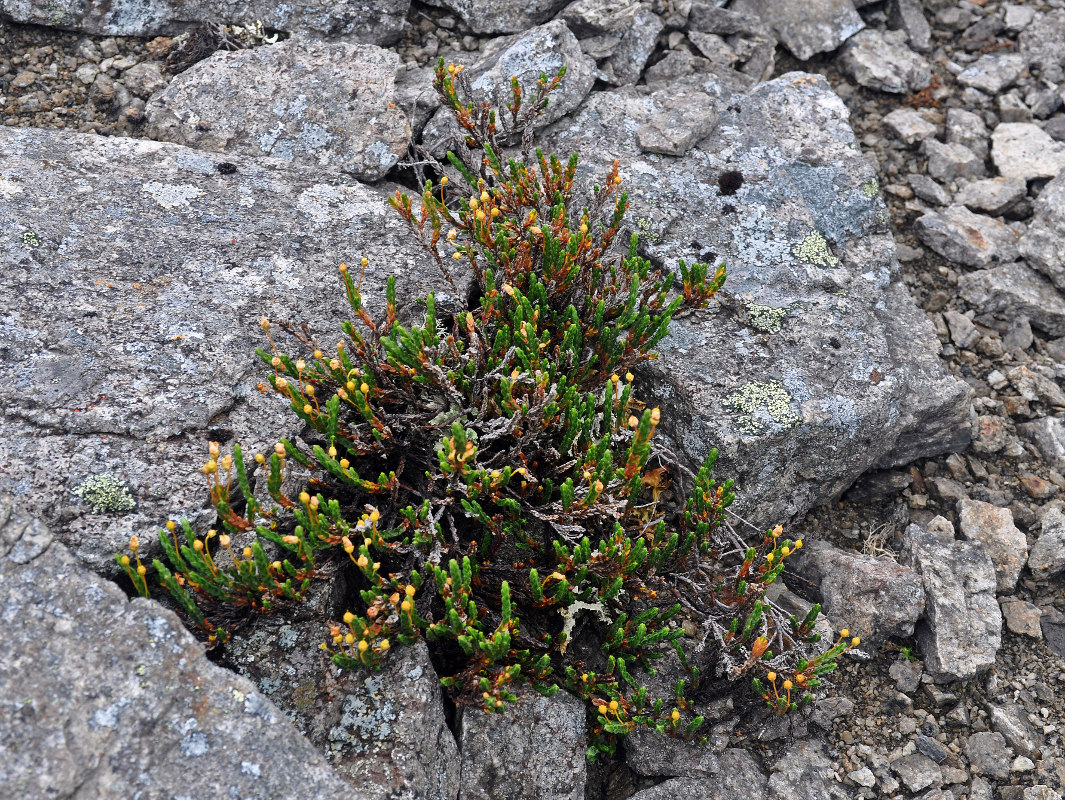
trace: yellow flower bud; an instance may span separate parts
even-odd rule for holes
[[[284,391],[288,388],[288,383],[286,379],[282,377],[276,379],[276,388],[280,391]]]
[[[202,470],[203,474],[208,475],[212,474],[217,472],[217,464],[214,460],[210,460],[203,465]]]
[[[859,645],[861,641],[860,637],[853,637],[851,641],[852,646],[857,646]]]
[[[120,558],[120,562],[123,567],[128,567],[130,564],[130,558],[124,555]]]
[[[479,206],[479,201],[476,197],[472,197],[469,202],[469,206],[471,210],[476,210]]]
[[[631,372],[627,372],[625,376],[625,380],[630,383],[634,380],[634,376]]]
[[[382,651],[387,651],[390,647],[390,643],[388,639],[383,639],[378,646],[378,649]]]
[[[671,718],[674,723],[678,722],[680,718],[680,714],[677,709],[673,709],[671,714]]]
[[[368,643],[364,640],[360,640],[358,644],[358,649],[360,653],[365,652],[369,647]]]
[[[303,409],[304,414],[310,416],[313,412],[313,407],[309,404],[304,404]]]
[[[628,426],[634,429],[638,427],[639,421],[635,415],[630,415],[628,422]]]
[[[347,264],[341,263],[338,268],[341,273],[345,275],[348,270]]]
[[[771,671],[767,673],[767,679],[772,682],[775,682],[777,675],[775,672]]]
[[[771,563],[775,558],[775,552],[771,552],[766,555],[766,561]]]
[[[308,396],[313,397],[315,393],[315,387],[311,384],[307,384],[305,387],[305,392]]]
[[[409,598],[414,596],[416,590],[413,585],[408,584],[405,589],[405,593]]]
[[[228,547],[230,545],[231,541],[230,537],[226,534],[222,534],[219,539],[220,544],[224,547]]]
[[[461,260],[462,256],[461,252],[456,251],[453,255],[453,260]]]
[[[609,707],[611,711],[616,711],[619,707],[619,703],[615,700],[611,700],[609,704]]]
[[[193,544],[193,549],[198,552],[202,552],[204,548],[204,545],[202,541],[198,539],[196,539]]]
[[[481,202],[486,202],[490,199],[487,190],[482,190],[479,198]]]
[[[299,496],[300,502],[306,505],[310,502],[310,496],[308,492],[302,491]]]
[[[364,257],[361,258],[360,265],[365,268],[368,264],[368,258],[364,256]]]
[[[304,361],[301,359],[295,362],[295,364],[297,371],[301,372],[305,369],[306,365]]]
[[[269,332],[270,328],[270,323],[266,316],[263,316],[260,321],[261,328],[265,331]]]
[[[786,690],[790,690],[793,686],[793,684],[791,680],[786,680],[783,682],[783,686]]]
[[[264,453],[256,453],[254,459],[258,464],[264,464],[266,460]]]
[[[845,628],[840,631],[840,637],[845,638],[849,636],[849,629]]]
[[[445,186],[449,183],[449,179],[447,175],[443,175],[440,180],[440,184],[441,186]]]
[[[330,446],[327,452],[328,454],[331,458],[335,458],[337,454],[337,450],[336,450],[335,446]]]
[[[652,409],[651,416],[651,422],[656,425],[660,422],[661,416],[660,408],[656,407],[657,408]]]
[[[253,550],[249,547],[245,547],[242,551],[242,554],[244,558],[248,559],[252,558],[253,554]]]
[[[585,235],[588,231],[588,226],[587,224],[582,222],[580,226],[580,232]]]
[[[344,637],[346,643],[350,645],[354,642],[355,638],[354,633],[348,632]],[[360,651],[366,648],[361,646],[366,643],[360,641]]]
[[[228,471],[232,468],[233,460],[231,455],[228,454],[221,459],[221,464],[222,468]]]
[[[280,572],[283,566],[280,561],[275,561],[270,564],[271,569],[275,571]]]
[[[138,550],[139,546],[139,537],[136,535],[131,535],[129,542],[129,549],[134,551]]]
[[[497,218],[500,214],[501,213],[499,209],[500,208],[494,207],[491,210],[491,215],[493,218]]]
[[[370,388],[366,382],[361,382],[359,389],[363,394],[368,394]]]
[[[341,459],[339,463],[343,469],[347,469],[349,467],[350,463],[348,459]]]
[[[142,577],[146,575],[146,568],[143,564],[139,564],[137,568],[138,575]]]
[[[348,611],[343,615],[343,620],[345,623],[350,625],[354,620],[354,616],[352,612]]]
[[[176,523],[172,520],[168,520],[166,524],[166,529],[172,533],[176,528]]]

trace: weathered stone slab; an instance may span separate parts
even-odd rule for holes
[[[961,265],[982,268],[1014,261],[1018,255],[1016,234],[999,220],[985,215],[975,214],[962,205],[953,205],[941,212],[928,211],[914,223],[915,231],[922,242],[951,262]]]
[[[661,357],[645,375],[640,388],[664,408],[662,431],[688,462],[700,463],[711,446],[721,450],[719,474],[737,478],[742,510],[756,512],[760,522],[788,519],[842,491],[870,466],[908,462],[922,451],[947,450],[966,441],[967,389],[942,371],[932,328],[895,277],[894,247],[873,170],[857,153],[845,108],[820,77],[795,73],[756,86],[749,94],[732,94],[709,76],[685,86],[714,97],[720,123],[681,159],[642,152],[636,130],[658,107],[657,97],[628,89],[592,94],[576,114],[545,130],[541,140],[546,149],[567,153],[579,143],[584,154],[580,174],[588,184],[600,178],[617,157],[631,202],[629,225],[641,235],[643,249],[655,262],[674,269],[678,259],[728,263],[727,298],[705,311],[674,321],[671,335],[660,345]],[[743,175],[736,194],[722,195],[717,178],[729,170]],[[668,104],[668,89],[662,88],[661,106]]]
[[[251,682],[208,661],[201,646],[171,611],[141,597],[130,602],[117,586],[84,569],[62,544],[51,542],[44,526],[0,504],[0,624],[5,644],[0,650],[0,783],[4,796],[24,800],[76,796],[87,800],[126,797],[162,800],[178,797],[262,797],[285,798],[368,797],[335,774],[322,756]]]
[[[431,0],[430,4],[446,8],[453,12],[476,34],[509,34],[520,33],[552,19],[559,10],[566,6],[568,0],[532,0],[528,3],[517,0]]]
[[[971,305],[983,311],[1011,316],[1024,315],[1030,320],[1031,325],[1055,337],[1065,335],[1065,297],[1044,277],[1021,262],[989,269],[984,269],[962,275],[959,279],[959,293]]]
[[[1043,189],[1035,203],[1035,214],[1019,244],[1019,249],[1031,266],[1045,274],[1060,289],[1065,290],[1065,174],[1050,181]]]
[[[220,51],[176,76],[166,89],[153,95],[145,107],[148,137],[238,157],[272,157],[334,172],[346,172],[361,180],[372,181],[382,178],[407,151],[411,129],[405,113],[395,104],[398,55],[373,45],[319,42],[295,36],[278,44],[231,52]]]
[[[260,317],[310,322],[324,349],[333,350],[349,312],[336,265],[369,257],[362,284],[369,305],[381,307],[387,275],[396,274],[402,297],[412,300],[434,287],[450,291],[386,203],[386,192],[273,160],[253,161],[149,141],[7,127],[0,129],[0,274],[0,355],[3,436],[0,440],[0,489],[41,514],[76,555],[102,571],[116,571],[113,555],[136,532],[147,547],[155,541],[154,531],[170,516],[196,518],[205,506],[206,493],[200,472],[209,439],[241,441],[250,453],[295,432],[285,403],[255,390],[265,368],[253,349],[270,345],[258,325]],[[89,476],[111,472],[136,503],[133,509],[100,514],[74,492]],[[273,334],[280,348],[296,351],[296,343],[275,326]]]
[[[398,39],[403,29],[410,0],[375,0],[371,4],[353,0],[297,0],[291,3],[278,3],[268,0],[113,0],[0,0],[0,18],[7,18],[15,22],[45,25],[97,35],[149,37],[179,33],[205,22],[249,25],[259,21],[267,28],[292,33],[305,33],[320,37],[343,37],[347,40],[378,44],[388,44]]]
[[[829,52],[837,48],[850,37],[865,27],[851,0],[814,0],[800,5],[784,0],[739,0],[731,4],[730,11],[757,15],[776,35],[779,40],[799,59],[805,61],[818,53]]]
[[[911,524],[904,535],[900,563],[913,567],[922,578],[926,597],[925,623],[918,625],[917,634],[926,671],[938,681],[966,680],[976,676],[994,664],[996,653],[1001,644],[1002,615],[995,598],[996,578],[992,561],[979,543],[954,541],[952,525],[939,517],[929,530]]]
[[[1015,526],[1010,509],[998,507],[982,501],[964,498],[959,500],[957,508],[960,532],[965,539],[978,542],[982,545],[994,564],[998,593],[1005,594],[1013,591],[1028,557],[1028,549],[1025,535]]]
[[[841,64],[858,83],[864,86],[886,92],[901,93],[920,90],[931,82],[931,67],[927,60],[907,47],[905,34],[901,31],[883,31],[869,29],[861,32],[848,41],[841,54]]]

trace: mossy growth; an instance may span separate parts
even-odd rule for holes
[[[803,706],[844,645],[816,654],[815,610],[802,621],[785,614],[764,597],[801,541],[785,539],[780,528],[752,534],[728,524],[733,483],[712,478],[716,451],[694,472],[677,463],[654,439],[663,412],[642,402],[632,368],[653,358],[675,314],[707,307],[725,281],[725,268],[679,262],[676,272],[655,269],[622,234],[628,202],[616,164],[579,203],[574,183],[579,156],[501,157],[506,145],[522,141],[565,74],[543,75],[532,92],[513,82],[506,110],[472,102],[460,67],[439,63],[434,86],[464,132],[448,167],[416,200],[399,191],[390,202],[467,306],[444,315],[429,294],[421,324],[399,324],[396,281],[390,279],[380,316],[365,308],[358,270],[340,264],[340,277],[354,316],[329,354],[299,327],[286,326],[307,351],[295,358],[277,348],[268,319],[261,320],[271,347],[259,352],[270,371],[260,390],[281,395],[303,427],[301,445],[285,439],[247,463],[239,444],[225,454],[213,443],[203,470],[218,521],[202,538],[185,522],[160,532],[168,565],[154,560],[155,573],[187,618],[213,642],[225,641],[234,604],[267,613],[294,604],[326,571],[347,570],[355,587],[341,620],[323,621],[324,647],[342,669],[376,669],[394,648],[425,639],[445,690],[457,704],[500,712],[523,683],[549,696],[564,689],[586,700],[596,711],[588,757],[613,750],[618,738],[640,725],[689,739],[703,734],[695,697],[741,679],[778,714]],[[681,675],[663,694],[650,691],[647,680],[668,656]],[[296,497],[285,491],[285,477],[296,463],[312,476]],[[462,262],[473,277],[475,292],[458,291],[448,265]],[[770,671],[786,676],[802,691],[763,691]],[[143,577],[141,564],[122,557],[131,576]]]
[[[125,483],[111,473],[104,473],[87,477],[73,492],[90,505],[94,513],[112,513],[117,514],[126,513],[133,510],[136,504]]]

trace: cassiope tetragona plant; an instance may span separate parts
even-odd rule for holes
[[[680,262],[676,273],[656,269],[640,254],[636,237],[620,242],[628,202],[617,162],[579,205],[574,183],[578,156],[503,157],[503,148],[520,140],[528,150],[530,125],[565,75],[542,76],[529,101],[514,80],[506,110],[471,101],[460,66],[437,66],[435,88],[464,133],[440,180],[426,183],[418,201],[398,191],[391,202],[450,284],[459,264],[472,282],[467,307],[442,312],[429,294],[418,323],[402,325],[395,280],[389,280],[380,315],[366,310],[358,268],[339,265],[352,316],[334,350],[326,354],[305,331],[285,325],[308,351],[295,358],[276,348],[270,320],[261,321],[271,346],[259,353],[271,371],[261,390],[282,395],[304,427],[300,445],[286,439],[248,464],[239,445],[223,456],[214,443],[203,471],[219,521],[205,536],[172,524],[161,536],[169,566],[154,561],[155,573],[193,623],[223,641],[232,604],[263,612],[300,600],[318,577],[347,568],[357,585],[342,620],[329,622],[325,647],[342,668],[377,668],[393,648],[426,639],[443,684],[455,702],[497,712],[523,682],[548,695],[564,688],[596,708],[591,758],[639,724],[691,738],[703,724],[692,699],[697,691],[740,679],[753,683],[757,699],[780,714],[800,707],[847,643],[819,652],[812,646],[817,607],[802,621],[781,613],[764,595],[801,542],[785,539],[780,528],[751,535],[728,522],[733,485],[710,477],[717,451],[693,474],[654,440],[663,412],[642,403],[633,370],[651,358],[675,315],[706,307],[725,281],[725,268]],[[670,653],[681,675],[661,697],[645,685]],[[144,572],[125,560],[132,580],[147,593]],[[296,470],[308,473],[302,489],[287,489]]]

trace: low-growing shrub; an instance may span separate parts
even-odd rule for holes
[[[723,284],[726,268],[680,262],[677,274],[656,269],[639,252],[635,234],[624,248],[618,241],[628,203],[616,162],[578,209],[574,188],[577,157],[528,156],[528,128],[564,75],[542,76],[530,102],[514,80],[506,111],[467,101],[461,69],[439,63],[434,86],[464,132],[456,155],[448,154],[453,177],[427,183],[418,204],[400,192],[390,201],[459,296],[470,295],[469,307],[443,313],[429,294],[419,324],[401,325],[394,280],[389,280],[382,314],[367,312],[355,267],[339,266],[353,316],[334,352],[321,352],[306,333],[288,326],[310,351],[298,359],[279,351],[263,318],[271,349],[259,351],[271,371],[261,389],[282,395],[303,425],[303,446],[286,439],[249,465],[238,444],[226,455],[213,443],[205,473],[219,525],[201,539],[186,522],[160,535],[169,565],[154,561],[155,573],[188,617],[214,641],[224,640],[228,605],[268,611],[301,599],[325,565],[344,558],[359,587],[341,621],[329,623],[326,647],[341,668],[378,668],[392,647],[426,639],[445,688],[455,702],[498,712],[523,682],[548,695],[566,689],[597,707],[590,758],[639,724],[690,737],[700,733],[693,695],[709,685],[744,680],[771,709],[783,714],[808,702],[820,676],[851,643],[843,639],[817,655],[816,607],[802,620],[782,614],[764,595],[801,543],[784,538],[780,528],[750,536],[728,523],[733,484],[711,478],[716,452],[693,474],[655,443],[662,411],[642,404],[632,370],[653,356],[674,315],[703,309]],[[680,677],[661,695],[649,691],[646,678],[673,652]],[[296,497],[282,488],[294,462],[312,475]],[[147,593],[146,568],[122,558],[138,590]],[[470,293],[458,290],[449,262],[473,276]],[[523,139],[524,159],[503,158],[504,146]],[[252,474],[268,488],[257,500]]]

